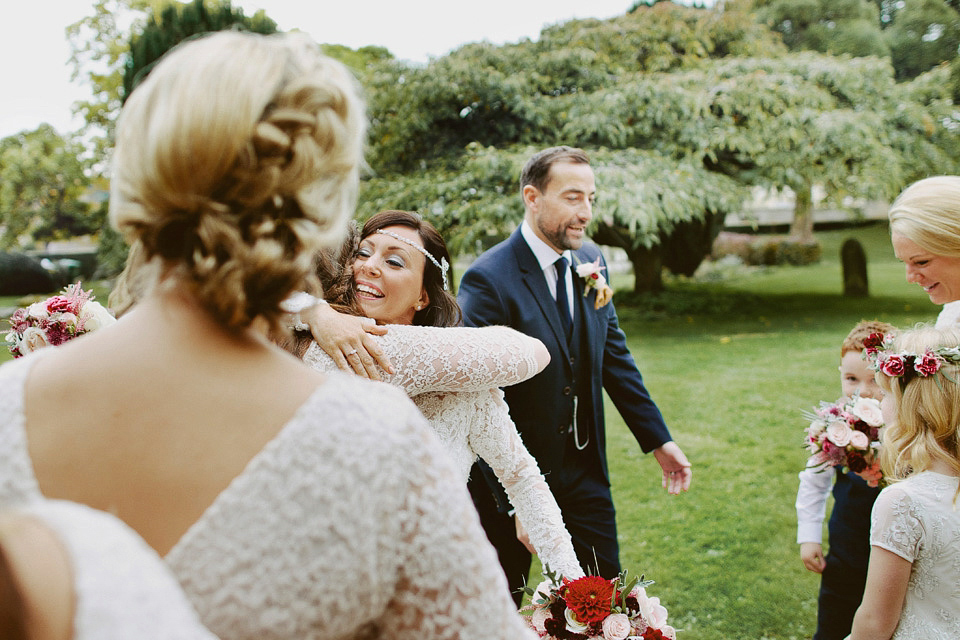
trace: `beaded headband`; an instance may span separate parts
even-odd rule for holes
[[[448,285],[447,272],[450,267],[445,257],[439,261],[422,246],[396,233],[382,229],[377,229],[375,233],[386,235],[409,245],[421,253],[434,265],[440,270],[442,278],[444,291],[448,289]]]
[[[898,378],[902,390],[913,377],[932,377],[946,364],[960,364],[960,347],[941,347],[934,349],[928,349],[922,354],[903,352],[896,353],[892,351],[894,336],[890,334],[873,333],[864,340],[864,356],[872,370],[879,371],[889,377]]]

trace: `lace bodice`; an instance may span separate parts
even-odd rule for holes
[[[498,386],[506,386],[523,381],[538,372],[534,354],[535,340],[507,327],[454,328],[390,325],[387,335],[375,338],[394,366],[395,374],[381,373],[386,381],[405,390],[426,418],[455,462],[465,485],[471,467],[478,455],[488,463],[499,479],[542,562],[567,577],[574,578],[583,575],[560,511],[534,459],[523,445]],[[336,364],[314,343],[303,358],[316,369],[327,372],[336,370]]]
[[[878,498],[872,514],[871,544],[887,550],[913,563],[905,601],[898,626],[893,636],[893,640],[955,640],[960,637],[960,514],[953,501],[959,479],[932,472],[923,472],[884,489]]]
[[[75,588],[73,640],[167,640],[173,638],[184,640],[216,640],[213,634],[203,627],[177,581],[155,552],[132,530],[114,517],[79,504],[61,501],[37,500],[19,510],[45,523],[62,542],[70,558]]]
[[[492,548],[486,540],[464,485],[412,404],[393,388],[340,374],[331,374],[282,429],[216,499],[165,558],[204,623],[215,634],[233,640],[379,638],[420,639],[429,638],[533,638],[513,606]],[[0,506],[40,496],[27,454],[23,413],[23,382],[34,355],[0,367]]]

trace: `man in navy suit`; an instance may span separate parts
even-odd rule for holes
[[[611,578],[620,572],[615,516],[606,461],[602,389],[606,390],[644,452],[652,451],[663,472],[663,485],[672,495],[688,489],[692,475],[689,461],[671,436],[660,412],[647,391],[619,325],[613,304],[576,274],[576,265],[604,260],[597,246],[584,243],[586,226],[591,219],[595,190],[594,175],[585,152],[568,147],[554,147],[537,153],[526,164],[521,175],[521,193],[526,213],[521,227],[506,240],[481,255],[463,276],[458,297],[468,326],[507,325],[541,340],[551,353],[551,362],[544,371],[525,382],[505,389],[506,400],[523,441],[539,465],[560,506],[581,563],[587,571]],[[523,585],[529,572],[531,556],[519,541],[502,489],[476,466],[471,474],[471,489],[486,531],[497,549],[512,591]]]

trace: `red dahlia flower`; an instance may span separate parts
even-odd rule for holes
[[[562,592],[562,596],[567,607],[572,610],[579,622],[586,625],[599,623],[611,613],[611,604],[614,594],[613,585],[610,581],[598,576],[587,576],[572,582],[565,586]]]

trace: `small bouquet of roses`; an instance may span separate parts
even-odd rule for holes
[[[6,342],[11,353],[16,359],[48,345],[59,345],[77,336],[87,333],[116,322],[114,318],[106,308],[94,301],[92,291],[83,291],[80,282],[65,288],[62,294],[47,299],[24,308],[17,309],[9,319],[11,328],[6,335]]]
[[[642,577],[628,580],[626,571],[613,580],[595,576],[587,576],[572,581],[544,569],[546,579],[535,589],[525,588],[531,596],[531,604],[520,610],[530,615],[529,623],[542,639],[551,640],[676,640],[676,631],[666,623],[667,611],[660,603],[659,598],[647,596],[646,589],[654,581],[644,581]]]
[[[823,402],[811,414],[807,414],[811,421],[806,430],[806,446],[812,457],[810,466],[823,468],[832,467],[846,467],[861,477],[872,487],[878,487],[884,478],[877,458],[881,445],[879,439],[883,421],[880,404],[876,399],[855,397],[842,399],[834,403]]]

